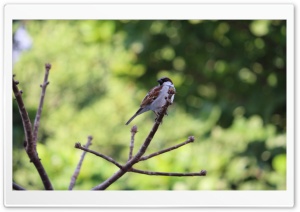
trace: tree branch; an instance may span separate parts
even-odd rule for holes
[[[75,170],[73,175],[72,175],[69,187],[69,190],[72,190],[75,185],[76,181],[78,176],[84,159],[86,152],[87,151],[84,151],[81,156],[80,160]],[[92,136],[88,136],[88,139],[86,145],[84,147],[88,149],[88,147],[92,144],[91,142],[93,138]]]
[[[204,170],[202,170],[198,173],[180,173],[164,172],[160,172],[146,171],[133,168],[132,168],[127,171],[140,174],[151,175],[170,176],[177,176],[181,177],[186,176],[206,176],[206,171]],[[80,143],[76,143],[75,148],[81,149],[82,150],[86,152],[89,152],[106,160],[121,169],[124,169],[124,167],[113,159],[100,153],[94,151],[87,148],[81,146]],[[137,161],[140,162],[141,162],[141,160]]]
[[[149,175],[166,176],[175,176],[179,177],[196,176],[206,176],[206,171],[204,170],[199,171],[201,172],[195,173],[180,173],[164,172],[160,172],[146,171],[133,168],[129,171],[141,174]]]
[[[158,155],[162,154],[166,152],[171,151],[180,147],[187,144],[192,142],[194,141],[194,137],[192,136],[190,136],[186,141],[182,143],[166,149],[156,152],[146,156],[141,157],[139,160],[140,161],[148,160],[149,159]]]
[[[32,133],[32,127],[29,116],[24,104],[22,97],[22,90],[19,90],[17,86],[19,83],[17,80],[16,82],[13,78],[13,90],[17,103],[21,117],[25,134],[25,145],[26,151],[28,151],[33,152],[34,150],[33,140]]]
[[[84,147],[83,147],[79,142],[75,144],[75,148],[80,149],[87,152],[91,153],[108,161],[115,165],[119,168],[121,169],[123,168],[122,165],[117,162],[112,158],[103,154],[97,152]]]
[[[131,140],[130,145],[129,156],[128,160],[129,160],[133,157],[132,156],[134,145],[134,139],[135,135],[137,132],[137,127],[135,124],[131,129]]]
[[[130,159],[123,167],[123,168],[119,170],[113,175],[105,181],[102,183],[94,187],[92,190],[103,190],[110,186],[110,185],[116,181],[132,168],[133,165],[138,162],[140,158],[145,152],[149,145],[157,130],[161,123],[163,118],[166,113],[167,109],[171,103],[171,98],[175,93],[174,89],[170,88],[168,92],[168,97],[166,98],[166,102],[161,111],[154,124],[152,129],[145,140],[143,144],[135,156]]]
[[[37,136],[40,122],[41,112],[42,114],[42,109],[44,102],[44,100],[46,92],[46,88],[49,83],[48,79],[49,73],[50,68],[51,70],[51,64],[47,64],[49,63],[45,64],[45,71],[44,82],[39,86],[42,88],[42,92],[41,93],[39,106],[37,111],[34,123],[33,134],[33,141],[35,146],[37,142]]]
[[[156,120],[153,127],[137,154],[132,158],[132,153],[134,145],[134,136],[137,131],[137,126],[132,127],[131,132],[131,141],[129,155],[129,159],[125,165],[123,166],[110,157],[81,146],[80,143],[76,143],[74,147],[84,151],[89,152],[106,160],[118,167],[119,169],[117,172],[105,181],[92,189],[93,190],[104,190],[121,177],[127,172],[130,172],[147,175],[166,176],[175,176],[179,177],[196,176],[206,176],[206,170],[201,170],[200,172],[192,173],[182,173],[164,172],[160,172],[146,171],[133,168],[133,165],[144,160],[146,160],[169,151],[171,151],[194,141],[194,137],[190,136],[186,141],[182,143],[146,156],[142,157],[150,143],[156,132],[159,126],[162,121],[163,117],[166,113],[168,107],[171,103],[170,100],[175,91],[169,89],[169,95],[167,99],[166,103],[163,107]]]
[[[13,90],[18,106],[22,121],[24,129],[25,137],[25,149],[27,154],[30,159],[30,162],[32,162],[36,168],[39,174],[44,186],[46,190],[53,190],[53,188],[49,178],[39,158],[36,150],[36,146],[34,143],[33,139],[32,126],[29,117],[22,98],[22,91],[18,89],[17,84],[18,86],[19,82],[12,79],[13,81]]]
[[[14,182],[13,183],[13,190],[26,190],[26,189],[19,185]]]

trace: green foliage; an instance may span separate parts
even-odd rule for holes
[[[148,154],[184,141],[191,135],[195,135],[195,142],[170,152],[140,163],[136,167],[144,170],[170,172],[195,172],[205,169],[209,174],[205,177],[185,177],[181,178],[138,175],[134,173],[128,173],[108,189],[119,190],[250,190],[286,190],[286,22],[278,20],[232,21],[169,21],[165,20],[147,21],[102,21],[88,20],[75,21],[49,20],[47,21],[26,21],[26,27],[34,42],[30,50],[22,54],[13,71],[23,91],[23,99],[32,121],[37,109],[40,93],[39,85],[43,80],[44,71],[43,67],[46,62],[52,63],[38,138],[38,151],[55,189],[66,190],[82,152],[74,148],[75,142],[85,143],[88,135],[93,135],[93,144],[90,148],[110,156],[123,164],[127,160],[130,140],[130,129],[133,124],[138,125],[134,153],[138,150],[151,128],[155,117],[153,113],[149,112],[137,117],[129,127],[124,124],[138,108],[141,100],[160,76],[170,76],[176,87],[175,103],[170,107],[168,113],[149,147]],[[13,180],[28,189],[44,189],[37,173],[23,149],[24,132],[15,100],[13,106]],[[115,173],[117,168],[111,164],[91,154],[87,154],[74,189],[90,189]],[[14,30],[21,23],[15,21]]]

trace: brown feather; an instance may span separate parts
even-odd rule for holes
[[[162,86],[161,84],[161,86],[157,86],[150,90],[143,100],[142,101],[141,105],[139,106],[142,108],[149,104],[151,104],[158,96],[161,90]]]

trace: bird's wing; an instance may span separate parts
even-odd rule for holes
[[[147,105],[151,104],[154,100],[158,97],[161,90],[162,86],[157,86],[153,88],[152,88],[147,94],[144,99],[143,99],[141,104],[140,107],[143,108]]]

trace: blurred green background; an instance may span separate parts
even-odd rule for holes
[[[170,177],[150,176],[128,173],[107,189],[116,190],[286,190],[286,21],[276,20],[202,20],[129,20],[118,21],[80,20],[60,20],[32,21],[23,22],[17,20],[13,24],[14,33],[23,23],[32,40],[31,49],[22,52],[18,61],[14,65],[13,72],[20,83],[19,88],[24,91],[23,98],[31,119],[33,122],[39,102],[41,90],[39,86],[44,80],[44,63],[52,63],[38,138],[38,153],[55,189],[66,190],[79,159],[83,151],[74,148],[75,141],[85,145],[88,134],[94,137],[90,148],[112,157],[121,163],[126,163],[130,141],[130,130],[133,125],[138,125],[134,153],[138,150],[153,125],[155,115],[151,112],[138,116],[128,127],[124,124],[137,110],[141,101],[149,89],[157,84],[156,80],[165,75],[173,80],[177,91],[174,104],[169,108],[169,112],[150,145],[146,154],[175,145],[186,140],[191,135],[195,136],[195,142],[168,153],[137,164],[136,168],[152,171],[175,172],[197,172],[204,168],[208,173],[206,177]],[[24,134],[19,112],[15,101],[13,101],[13,180],[28,189],[44,189],[38,174],[23,148]],[[115,166],[91,154],[87,153],[74,190],[88,190],[105,180],[118,170]]]

